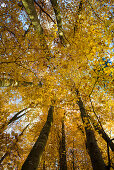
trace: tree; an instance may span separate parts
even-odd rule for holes
[[[0,87],[2,94],[0,95],[1,101],[1,146],[1,157],[3,158],[6,152],[8,154],[2,162],[2,168],[13,169],[24,169],[26,166],[32,167],[44,169],[48,168],[57,169],[59,166],[59,159],[64,159],[64,165],[61,162],[61,169],[65,166],[68,169],[76,168],[83,169],[106,169],[106,165],[110,168],[113,166],[112,161],[112,152],[113,148],[112,129],[113,120],[112,115],[112,111],[113,107],[112,102],[112,76],[113,72],[111,63],[106,63],[103,57],[107,61],[112,60],[112,31],[113,27],[112,20],[112,1],[77,1],[79,0],[69,2],[52,0],[51,1],[23,0],[19,2],[16,0],[11,2],[5,0],[1,5],[1,11],[3,15],[1,15],[2,23],[0,28],[1,32],[1,66]],[[30,123],[28,128],[24,133],[19,141],[14,141],[28,123]],[[41,139],[44,143],[42,149],[37,148],[35,152],[34,149]],[[50,131],[52,119],[48,118],[50,113],[53,113],[53,124]],[[58,132],[62,131],[60,143],[58,141]],[[22,112],[25,109],[31,108],[26,114]],[[16,142],[17,148],[10,144]],[[40,154],[43,155],[39,164]],[[30,166],[30,159],[34,166]],[[52,103],[53,99],[55,102],[53,107]],[[64,122],[62,120],[65,112]],[[60,158],[59,153],[63,155]],[[90,147],[91,143],[94,147]],[[62,154],[64,150],[66,154]],[[62,130],[61,127],[61,120],[62,122]],[[31,149],[31,144],[34,147]]]
[[[60,144],[59,148],[60,162],[60,169],[63,170],[67,170],[67,166],[66,155],[66,148],[65,135],[64,121],[64,119],[63,117],[62,124],[62,136],[60,140],[60,142],[59,146]]]
[[[39,136],[36,142],[27,158],[22,167],[22,169],[37,169],[38,166],[43,152],[46,144],[47,142],[48,136],[50,131],[51,125],[53,121],[53,108],[54,110],[53,106],[50,106],[50,108],[48,112],[48,115],[47,120],[43,128],[42,127],[42,131],[41,131]]]

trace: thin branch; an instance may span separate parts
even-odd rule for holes
[[[89,0],[86,1],[89,3],[89,4],[93,12],[98,19],[104,23],[104,22],[95,11],[90,2],[89,1]]]
[[[94,107],[92,103],[92,101],[90,97],[89,95],[89,97],[91,104],[93,112],[95,115],[102,129],[103,129],[103,128],[98,116],[97,115],[94,109]]]
[[[11,145],[13,146],[10,146],[10,148],[15,147],[15,146],[17,143],[19,139],[19,137],[21,137],[22,136],[24,132],[30,124],[30,122],[23,130],[19,135],[17,139],[16,137],[16,142]],[[0,163],[2,163],[2,162],[10,153],[11,152],[7,151],[6,152],[2,157],[0,160]]]
[[[35,75],[34,76],[38,78],[35,72],[30,69],[31,68],[26,68],[26,67],[20,64],[19,64],[16,62],[15,64],[31,72]]]
[[[1,133],[6,129],[8,125],[9,125],[20,118],[21,117],[25,115],[27,113],[25,112],[24,114],[20,115],[20,114],[28,109],[27,107],[18,112],[7,122],[3,124],[1,129],[0,132]]]
[[[56,23],[50,15],[44,10],[36,0],[33,1],[40,7],[40,9],[53,21],[56,25]]]
[[[8,125],[15,121],[23,115],[23,113],[20,117],[20,114],[28,109],[27,107],[23,109],[17,113],[8,121]],[[24,114],[25,114],[25,113],[24,112]]]
[[[107,169],[110,170],[111,164],[110,154],[109,147],[109,142],[107,142],[107,152],[108,160],[108,164]]]
[[[77,19],[78,20],[79,19],[79,15],[82,10],[82,0],[81,0],[79,6],[79,7],[76,14],[76,22],[74,28],[74,35],[77,30],[78,28],[77,24],[78,25]]]
[[[94,89],[99,77],[98,76],[95,82],[91,92],[90,91],[89,97],[90,97]]]
[[[29,27],[25,32],[23,36],[24,38],[29,31],[30,31],[30,26],[31,28],[32,23],[30,23]]]

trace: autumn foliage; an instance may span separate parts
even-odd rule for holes
[[[114,168],[113,157],[112,152],[114,151],[113,112],[113,30],[113,9],[112,1],[88,0],[63,1],[51,0],[24,0],[20,1],[16,0],[5,0],[0,3],[1,18],[0,35],[1,44],[0,49],[0,102],[0,140],[1,150],[0,154],[1,160],[1,169],[28,169],[33,169],[46,170],[50,169],[73,170],[104,170],[108,169],[110,170]]]

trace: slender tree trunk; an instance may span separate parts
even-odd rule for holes
[[[35,170],[37,169],[42,156],[44,150],[48,139],[48,137],[50,130],[53,120],[53,113],[54,107],[52,106],[50,106],[50,108],[48,112],[47,120],[43,128],[42,129],[38,138],[32,149],[24,163],[22,167],[22,170]]]
[[[17,139],[16,137],[16,142],[11,145],[10,148],[14,148],[19,139],[23,134],[25,130],[26,130],[29,125],[29,123],[23,130],[19,136],[18,137]],[[0,163],[4,162],[3,161],[10,153],[8,150],[2,157],[0,160]],[[8,147],[8,149],[9,149],[9,148]]]
[[[62,121],[62,139],[60,139],[60,146],[59,150],[60,162],[60,170],[67,170],[67,166],[66,155],[66,148],[65,135],[64,122],[64,118]]]
[[[100,125],[99,124],[95,119],[91,118],[90,119],[95,129],[98,133],[102,135],[102,137],[106,142],[106,144],[107,142],[113,152],[114,150],[114,144],[107,134],[104,130],[102,126]]]
[[[43,163],[43,170],[46,170],[45,164],[45,160]]]
[[[54,11],[56,18],[57,24],[59,35],[60,40],[63,45],[64,42],[63,33],[62,24],[62,20],[59,6],[57,2],[57,0],[50,0],[53,8],[54,10]]]
[[[76,33],[78,29],[79,21],[79,19],[80,21],[79,16],[82,10],[82,0],[81,0],[79,4],[79,5],[76,15],[75,21],[74,32],[74,36],[75,34]]]
[[[74,153],[74,138],[73,140],[73,144],[72,157],[72,162],[73,170],[75,170],[75,165],[74,158],[75,160]]]
[[[38,32],[39,36],[41,34],[43,34],[43,28],[41,27],[40,20],[39,20],[35,9],[34,2],[33,0],[22,0],[24,6],[26,10],[26,11],[28,14],[32,23],[32,24],[37,32]]]
[[[6,129],[8,125],[9,125],[20,118],[26,114],[26,112],[23,111],[25,111],[29,108],[25,108],[15,114],[12,118],[2,125],[0,132],[1,133]],[[20,113],[24,112],[23,114]],[[21,114],[21,115],[20,116],[20,114]]]
[[[23,87],[33,86],[33,83],[31,82],[22,81],[18,81],[13,79],[1,78],[0,81],[0,87],[10,87],[10,86],[14,87],[25,86]]]
[[[40,40],[40,46],[43,51],[44,51],[46,59],[49,60],[53,57],[48,48],[48,46],[43,33],[43,29],[40,23],[40,19],[39,21],[36,10],[34,5],[34,1],[32,0],[22,0],[24,7],[27,13],[28,14],[32,24],[37,33],[38,36]]]
[[[82,120],[85,127],[86,137],[86,144],[88,151],[89,155],[91,159],[93,170],[106,170],[106,166],[103,160],[99,147],[98,147],[96,139],[90,123],[89,120],[89,119],[85,110],[83,103],[79,94],[79,92],[76,88],[76,93],[78,96],[78,101],[77,103],[80,109],[81,115]]]
[[[90,99],[90,100],[93,112],[95,115],[97,119],[96,121],[94,118],[90,117],[90,121],[91,121],[95,129],[98,133],[102,135],[102,137],[110,147],[113,152],[114,150],[114,143],[113,143],[111,138],[110,140],[110,138],[103,128],[103,127],[95,111],[94,107],[92,103],[91,98]]]

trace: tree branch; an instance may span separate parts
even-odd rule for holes
[[[34,1],[45,14],[56,24],[56,23],[50,15],[44,10],[36,0],[34,0]]]

